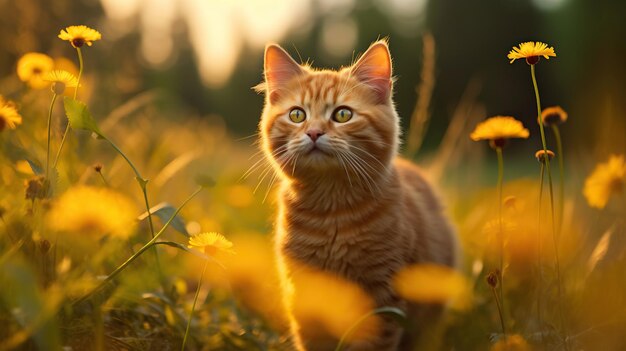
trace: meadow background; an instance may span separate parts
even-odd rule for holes
[[[589,207],[582,188],[597,164],[626,153],[626,25],[622,24],[626,3],[618,1],[548,0],[517,1],[383,0],[266,0],[88,0],[82,1],[0,0],[0,96],[15,103],[23,122],[15,129],[5,128],[0,133],[0,350],[159,350],[180,349],[207,255],[212,257],[204,274],[188,335],[187,349],[222,350],[289,350],[278,312],[277,285],[272,261],[271,238],[273,212],[271,177],[262,167],[243,177],[261,157],[254,141],[264,98],[250,89],[262,80],[263,48],[267,42],[278,42],[294,56],[321,68],[347,65],[379,37],[388,37],[394,62],[395,100],[405,133],[403,154],[421,164],[438,184],[460,236],[464,254],[463,276],[464,293],[432,332],[436,337],[421,349],[471,350],[506,349],[494,297],[485,278],[498,264],[497,232],[492,224],[498,219],[497,158],[486,142],[472,142],[468,136],[477,123],[492,115],[513,115],[531,131],[529,140],[512,140],[504,150],[503,215],[510,225],[505,227],[504,311],[509,350],[621,350],[626,344],[626,249],[624,174],[611,190],[612,196],[603,209]],[[38,177],[46,158],[47,115],[52,94],[48,88],[34,90],[16,76],[17,61],[28,52],[42,52],[56,60],[55,65],[77,74],[76,50],[56,36],[63,27],[83,24],[101,31],[103,39],[82,50],[85,66],[77,98],[87,104],[102,133],[123,151],[146,180],[149,203],[162,209],[153,218],[156,232],[200,184],[205,188],[182,209],[178,218],[160,237],[171,245],[157,245],[158,261],[150,248],[89,300],[75,303],[151,239],[148,220],[138,219],[146,210],[142,191],[126,161],[106,142],[77,129],[69,132],[49,196],[37,191]],[[513,46],[532,39],[553,45],[558,57],[540,61],[536,69],[543,107],[560,105],[570,116],[560,127],[564,147],[565,201],[555,200],[562,228],[558,237],[563,294],[557,292],[549,201],[546,184],[539,204],[540,165],[533,155],[541,148],[534,93],[528,67],[523,61],[510,64],[506,56]],[[185,250],[189,235],[217,231],[233,242],[234,255],[218,250]],[[323,326],[350,309],[338,299],[314,301],[309,304],[329,315],[319,317]],[[67,122],[61,99],[52,113],[51,151],[56,153]],[[121,222],[120,202],[132,210],[132,221]],[[108,223],[124,223],[121,234],[113,236]],[[439,286],[437,276],[414,285]],[[548,147],[555,150],[554,138],[547,129]],[[553,167],[554,186],[558,189],[558,169]],[[59,227],[54,220],[80,224]],[[539,258],[535,250],[540,243],[545,250]],[[73,199],[63,195],[79,189]]]

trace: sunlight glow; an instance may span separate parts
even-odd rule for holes
[[[259,52],[268,42],[281,42],[289,34],[292,38],[311,30],[317,16],[325,19],[320,40],[320,47],[329,54],[336,57],[349,56],[354,49],[358,39],[358,26],[351,14],[357,5],[355,0],[330,1],[296,0],[133,0],[100,0],[106,14],[111,21],[111,34],[119,37],[137,29],[141,31],[141,53],[147,64],[153,67],[162,67],[173,59],[177,45],[173,26],[179,18],[185,23],[198,66],[199,74],[206,86],[217,88],[226,83],[236,69],[242,54],[247,47]],[[394,22],[399,26],[412,28],[419,24],[428,1],[393,0],[375,3],[386,13],[398,20]]]

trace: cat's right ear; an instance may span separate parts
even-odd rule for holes
[[[273,44],[268,44],[265,49],[264,64],[265,86],[265,90],[270,102],[274,103],[280,96],[282,87],[293,78],[303,73],[304,71],[300,65],[283,49],[279,45]]]

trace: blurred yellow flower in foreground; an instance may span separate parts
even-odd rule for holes
[[[46,74],[43,78],[43,80],[52,83],[52,89],[56,95],[60,95],[64,93],[66,88],[74,88],[78,86],[78,81],[76,77],[72,74],[66,71],[62,70],[53,70]]]
[[[291,282],[292,292],[288,298],[291,312],[296,319],[305,339],[310,340],[315,340],[315,347],[321,349],[334,349],[338,340],[365,315],[376,307],[372,298],[356,284],[331,274],[302,266],[292,271]],[[362,321],[347,338],[348,341],[365,341],[376,335],[380,321],[378,316],[372,316]]]
[[[549,59],[549,57],[556,57],[556,55],[553,47],[548,47],[548,45],[544,43],[540,42],[524,42],[515,47],[511,50],[507,56],[511,60],[510,63],[512,63],[517,59],[525,59],[528,64],[532,65],[536,64],[542,55],[545,59]]]
[[[451,303],[453,307],[460,308],[468,307],[470,290],[466,279],[458,272],[449,267],[445,266],[430,264],[415,264],[407,267],[397,273],[393,280],[395,289],[399,295],[408,300],[420,303],[438,303],[442,304]]]
[[[58,36],[60,39],[69,41],[73,47],[78,48],[82,47],[85,43],[86,45],[91,46],[93,41],[100,40],[102,35],[97,31],[84,25],[80,25],[78,26],[70,26],[60,31],[60,33]]]
[[[123,195],[108,189],[86,186],[76,186],[63,193],[53,204],[47,216],[47,221],[53,230],[89,235],[103,235],[108,234],[113,236],[125,238],[132,234],[136,215],[136,209],[132,202]]]
[[[611,195],[622,192],[624,186],[626,171],[626,166],[623,155],[611,155],[607,162],[598,164],[592,173],[585,181],[583,193],[588,202],[589,206],[601,209],[605,207]]]
[[[504,338],[499,340],[491,347],[490,351],[530,351],[532,350],[530,346],[526,340],[521,336],[517,334],[507,336]]]
[[[529,137],[529,132],[520,121],[510,116],[494,116],[478,124],[470,135],[470,138],[475,141],[483,140],[487,140],[491,141],[492,145],[501,147],[507,139],[514,138],[523,138],[525,139]]]
[[[27,83],[30,88],[37,89],[42,89],[48,87],[49,83],[45,82],[42,78],[46,74],[53,69],[54,65],[53,59],[47,55],[40,53],[31,52],[24,55],[18,60],[17,67],[17,74],[20,80]]]
[[[235,253],[232,249],[233,243],[228,240],[222,235],[218,233],[214,232],[204,232],[190,237],[188,248],[194,248],[201,249],[204,253],[208,255],[213,256],[219,251],[231,253]]]
[[[14,104],[9,101],[5,101],[1,95],[0,98],[0,132],[7,128],[11,129],[15,129],[17,125],[22,124],[22,118],[19,114]]]

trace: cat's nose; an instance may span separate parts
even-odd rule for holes
[[[321,130],[317,129],[310,129],[312,130],[308,130],[306,133],[312,140],[314,142],[321,136],[325,134],[326,133]]]

